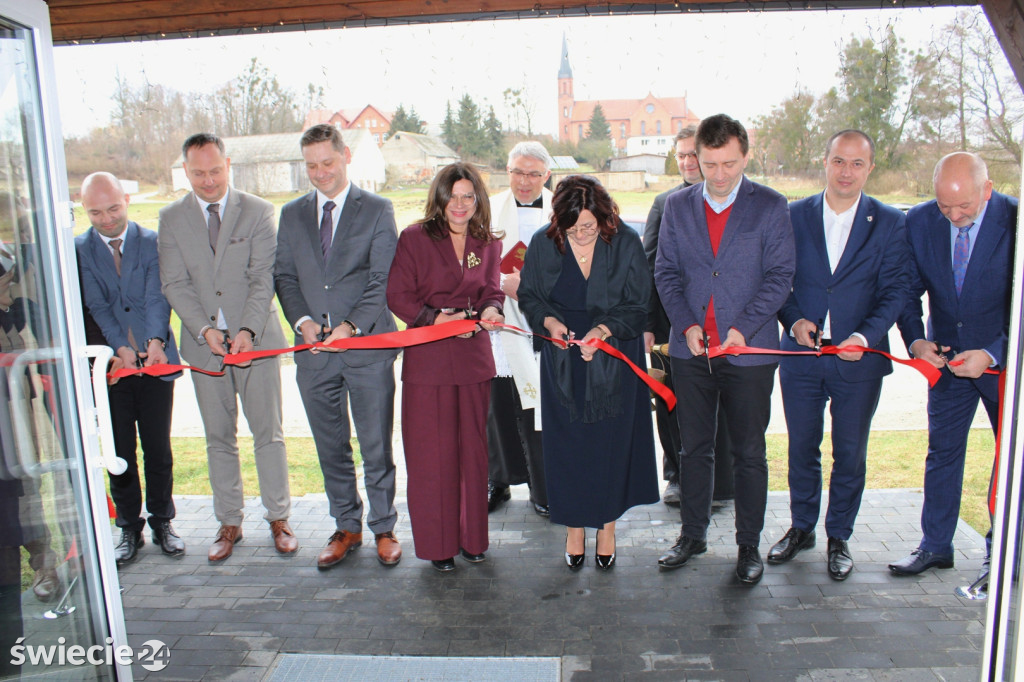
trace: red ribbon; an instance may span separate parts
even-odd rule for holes
[[[941,371],[926,361],[918,358],[905,359],[896,357],[884,351],[858,345],[848,345],[841,348],[833,345],[821,347],[820,352],[815,350],[801,351],[790,351],[741,346],[731,346],[724,349],[720,346],[711,348],[708,353],[711,359],[727,355],[735,356],[752,354],[763,355],[818,356],[827,355],[837,355],[842,352],[862,352],[879,354],[899,364],[908,366],[916,370],[924,376],[928,382],[929,387],[933,387],[941,377]]]
[[[244,365],[258,359],[307,350],[329,348],[341,350],[372,349],[397,349],[424,344],[473,332],[478,329],[478,320],[453,320],[446,323],[366,336],[337,339],[329,343],[300,344],[292,347],[243,352],[223,356],[224,366]],[[643,369],[639,367],[621,352],[605,342],[595,338],[585,343],[575,339],[567,341],[529,332],[507,324],[495,322],[495,326],[526,334],[531,334],[566,347],[570,345],[587,345],[592,346],[626,363],[633,372],[656,394],[664,400],[670,410],[675,409],[676,397],[666,386],[655,380]],[[152,376],[165,376],[181,370],[197,371],[212,376],[221,376],[224,372],[216,372],[185,365],[155,365],[142,368],[123,368],[108,375],[114,378],[144,374]]]

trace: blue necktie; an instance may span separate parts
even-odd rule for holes
[[[320,225],[320,240],[323,254],[325,257],[332,243],[332,234],[333,230],[332,211],[336,205],[333,201],[324,202],[322,219]]]
[[[959,231],[954,243],[953,260],[953,271],[956,289],[958,296],[960,295],[968,266],[970,247],[970,242],[969,231],[974,223],[965,227],[958,228]]]

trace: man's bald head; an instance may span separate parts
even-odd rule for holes
[[[988,176],[986,164],[978,155],[967,152],[956,152],[944,156],[936,165],[933,175],[934,189],[939,210],[958,228],[969,226],[977,220],[992,191],[992,183]]]
[[[119,238],[124,232],[127,225],[127,209],[129,198],[119,180],[113,174],[105,172],[95,172],[86,177],[81,187],[81,201],[91,225],[102,235],[108,238]]]

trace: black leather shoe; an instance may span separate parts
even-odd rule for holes
[[[847,542],[837,538],[828,537],[827,542],[827,567],[829,576],[833,579],[839,581],[845,580],[853,570],[854,563],[848,547]]]
[[[610,569],[615,565],[616,555],[614,552],[612,554],[608,555],[595,554],[595,567],[604,571]]]
[[[780,540],[772,547],[767,556],[767,562],[771,564],[778,564],[786,562],[793,558],[800,551],[814,547],[816,543],[816,536],[813,530],[809,532],[791,527]]]
[[[143,535],[140,530],[133,530],[125,528],[122,531],[119,543],[115,548],[115,562],[118,567],[124,566],[131,563],[136,560],[139,550],[145,543]]]
[[[670,481],[666,486],[662,498],[663,503],[669,506],[680,506],[681,500],[681,492],[679,484],[677,481]]]
[[[694,539],[681,534],[674,545],[669,552],[658,559],[658,564],[660,568],[667,569],[673,569],[681,567],[686,564],[691,557],[697,554],[701,554],[707,551],[707,546],[706,541]]]
[[[570,554],[567,550],[564,555],[566,564],[570,570],[576,571],[583,567],[585,561],[586,541],[586,536],[584,533],[583,542],[583,551],[579,554]],[[568,530],[566,543],[568,543]]]
[[[896,563],[889,564],[890,571],[896,576],[908,576],[917,575],[931,568],[948,569],[954,566],[953,554],[941,554],[929,552],[920,548],[914,550],[909,556]]]
[[[548,506],[533,502],[532,505],[535,512],[540,516],[547,518],[550,516],[550,511]]]
[[[486,560],[485,553],[473,554],[469,552],[464,549],[460,549],[460,554],[465,561],[472,563],[480,563]]]
[[[432,560],[431,562],[434,569],[440,572],[447,572],[454,571],[456,567],[454,557],[442,560]]]
[[[763,564],[757,547],[749,545],[740,545],[739,547],[736,571],[737,578],[743,583],[752,585],[757,583],[761,580],[763,573]]]
[[[154,544],[160,546],[162,552],[166,555],[179,558],[185,555],[185,544],[172,527],[170,521],[163,521],[158,523],[152,529],[152,539]]]
[[[492,512],[496,510],[505,502],[511,500],[511,494],[508,486],[500,486],[488,480],[488,513]]]

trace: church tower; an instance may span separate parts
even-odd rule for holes
[[[571,140],[570,125],[574,104],[573,83],[573,77],[571,67],[569,63],[567,44],[564,33],[563,40],[560,65],[558,75],[558,128],[556,138],[561,141]]]

